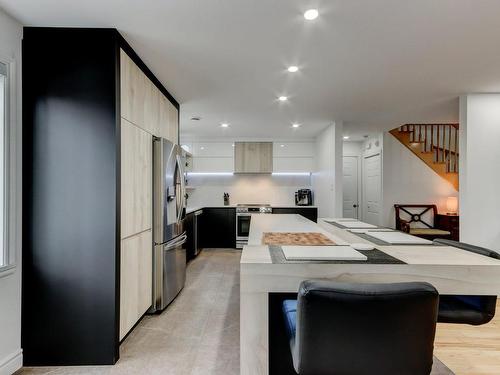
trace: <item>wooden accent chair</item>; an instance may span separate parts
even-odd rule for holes
[[[412,235],[430,240],[433,240],[437,238],[447,239],[451,239],[451,232],[434,227],[437,214],[437,206],[433,204],[395,204],[396,229],[408,233]],[[428,223],[429,219],[431,219],[431,223]],[[424,214],[426,217],[424,220]]]

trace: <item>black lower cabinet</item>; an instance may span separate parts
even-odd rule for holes
[[[291,207],[289,208],[273,208],[273,214],[298,214],[314,222],[317,222],[318,216],[318,211],[316,207]]]
[[[185,245],[186,251],[186,261],[192,260],[195,256],[195,236],[194,217],[194,213],[189,213],[191,214],[187,214],[184,220],[184,227],[186,232],[187,238]]]
[[[236,244],[236,216],[235,208],[204,208],[200,219],[198,225],[201,244],[202,248],[235,248]]]

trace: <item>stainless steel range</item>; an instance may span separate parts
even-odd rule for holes
[[[251,215],[256,213],[265,214],[272,214],[272,207],[268,204],[238,204],[236,208],[236,248],[241,249],[248,244],[249,231],[250,229]]]

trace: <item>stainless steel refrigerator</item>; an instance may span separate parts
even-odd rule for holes
[[[153,142],[153,161],[154,165],[153,176],[153,227],[154,247],[153,270],[153,300],[151,312],[160,312],[177,296],[185,284],[186,272],[186,250],[184,244],[187,238],[183,223],[185,217],[186,205],[184,162],[182,158],[182,151],[180,147],[163,138],[155,138]]]

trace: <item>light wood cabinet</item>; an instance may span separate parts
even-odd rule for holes
[[[120,53],[121,75],[121,198],[121,262],[120,279],[121,285],[120,312],[120,340],[124,337],[152,304],[152,254],[153,250],[152,239],[152,148],[153,136],[163,137],[178,144],[178,109],[133,61],[122,49]]]
[[[121,63],[121,116],[135,125],[155,136],[162,137],[167,139],[174,143],[178,144],[178,110],[156,86],[140,69],[122,49],[120,57]]]
[[[152,232],[149,230],[128,238],[121,241],[120,274],[120,284],[121,288],[120,297],[120,341],[124,337],[141,317],[149,308],[152,302]]]
[[[121,133],[121,238],[125,238],[151,228],[152,226],[152,136],[148,133],[126,120],[122,118]]]
[[[145,101],[147,89],[146,84],[148,80],[139,68],[122,49],[121,51],[120,58],[121,91],[120,93],[121,101],[121,116],[139,127],[144,128],[145,126]]]
[[[168,102],[169,106],[169,112],[168,133],[168,137],[165,138],[169,139],[172,143],[178,144],[178,131],[179,127],[178,120],[178,111],[177,109],[172,103]]]
[[[272,173],[273,169],[273,146],[272,142],[235,142],[234,161],[234,173]]]
[[[144,107],[145,116],[144,117],[144,129],[150,133],[154,135],[158,136],[160,129],[160,97],[163,96],[156,86],[146,77],[147,82],[146,85],[146,93]]]

